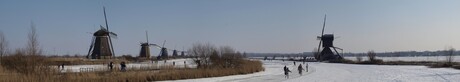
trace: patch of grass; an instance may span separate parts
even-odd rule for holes
[[[452,68],[456,69],[460,69],[460,65],[453,65]]]
[[[379,64],[379,65],[384,63],[383,60],[379,59],[372,59],[374,60],[369,60],[360,62],[356,62],[356,64]]]
[[[356,63],[354,61],[346,59],[337,59],[335,60],[331,60],[328,62],[333,63],[351,63],[349,64]]]
[[[112,71],[94,72],[69,73],[52,72],[48,73],[33,71],[37,74],[27,74],[14,71],[10,70],[2,69],[6,67],[0,66],[0,82],[128,82],[126,81],[133,82],[158,81],[163,80],[193,79],[196,78],[215,77],[232,75],[243,74],[247,74],[262,71],[264,70],[260,61],[242,60],[241,67],[237,68],[212,68],[190,69],[183,69],[168,67],[162,67],[161,70],[129,70],[125,72]]]
[[[176,70],[164,70],[160,71],[160,73],[152,75],[153,76],[148,77],[148,81],[154,81],[169,80],[188,79],[197,78],[214,77],[225,76],[229,75],[246,74],[262,71],[264,71],[264,67],[263,69],[262,64],[260,61],[254,61],[244,60],[242,66],[239,68],[210,68],[196,69]]]
[[[460,68],[460,64],[455,62],[449,62],[451,63],[445,62],[436,62],[438,63],[433,63],[426,66],[428,66],[432,68],[449,68],[449,67],[457,69]]]

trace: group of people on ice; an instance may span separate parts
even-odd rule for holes
[[[305,69],[303,68],[302,64],[299,64],[299,66],[297,68],[298,71],[301,76],[304,70],[306,70],[307,73],[308,71],[308,62],[307,64],[303,63],[305,64]],[[285,78],[289,78],[289,73],[291,72],[287,66],[284,66],[284,70]],[[296,63],[294,60],[294,65],[296,65]]]

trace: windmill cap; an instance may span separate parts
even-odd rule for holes
[[[321,37],[329,37],[327,38],[332,37],[333,39],[334,35],[332,34],[325,34]]]
[[[106,29],[102,28],[101,29],[97,31],[92,35],[97,36],[105,36],[109,35],[109,33]]]
[[[334,39],[334,35],[332,34],[325,34],[320,38],[323,40],[333,40]]]

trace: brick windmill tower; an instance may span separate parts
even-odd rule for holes
[[[115,38],[116,38],[117,34],[114,33],[109,31],[108,25],[107,23],[107,19],[105,11],[105,7],[103,7],[104,14],[106,27],[100,26],[102,28],[94,33],[93,34],[93,39],[92,37],[90,48],[87,55],[87,58],[92,59],[110,59],[115,55],[113,49],[113,47],[111,39],[112,37]]]
[[[321,34],[322,35],[317,37],[320,41],[319,45],[318,46],[318,51],[319,53],[315,55],[315,59],[321,61],[326,61],[330,60],[343,59],[343,57],[338,53],[336,49],[338,49],[342,50],[343,49],[333,46],[333,40],[335,39],[333,34],[324,34],[324,30],[326,21],[326,14],[324,18],[323,26]],[[322,43],[323,50],[320,53],[320,49],[319,46],[320,48]],[[333,53],[331,49],[332,49],[335,51],[335,55],[334,52]]]
[[[143,43],[141,43],[141,49],[139,55],[140,58],[149,59],[151,55],[150,54],[150,46],[158,46],[155,44],[150,44],[148,38],[148,34],[146,30],[146,36],[147,42]]]

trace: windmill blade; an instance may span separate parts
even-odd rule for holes
[[[91,42],[89,50],[87,56],[87,58],[90,58],[91,51],[94,45],[94,41],[96,41],[94,39],[96,38],[93,37]]]
[[[159,46],[156,44],[149,44],[149,46]]]
[[[324,18],[322,31],[320,37],[317,38],[320,38],[320,41],[317,48],[318,48],[317,53],[318,54],[322,53],[320,51],[321,47],[320,49],[322,42],[321,38],[323,37],[324,33],[325,26],[326,20],[327,15],[325,14]],[[320,56],[322,55],[317,55]]]
[[[335,37],[333,38],[335,39],[342,38],[339,36]]]
[[[100,28],[104,30],[107,30],[106,27],[105,27],[101,25],[100,24]]]
[[[176,49],[171,49],[165,48],[169,51],[174,51]]]
[[[146,37],[147,43],[149,43],[148,34],[147,30],[145,31],[146,33]]]
[[[340,50],[344,50],[342,48],[336,47],[332,47]]]
[[[109,36],[110,36],[115,39],[117,39],[118,38],[116,33],[112,32],[109,32]]]
[[[324,32],[326,20],[327,15],[325,13],[323,24],[322,33],[321,31],[321,36],[325,35],[324,34]]]
[[[106,26],[108,32],[111,32],[109,30],[109,26],[108,25],[106,13],[105,8],[105,6],[103,6],[104,17]],[[109,36],[110,48],[111,48],[112,56],[115,57],[114,49],[113,46],[110,34]]]
[[[117,36],[117,34],[113,32],[109,32],[109,34],[113,36]]]
[[[163,48],[162,47],[158,45],[154,44],[155,45],[151,45],[159,49]]]
[[[161,50],[161,47],[157,46],[154,47]]]
[[[317,52],[320,53],[320,51],[321,47],[320,49],[322,42],[320,39],[320,41],[317,48],[318,48]]]
[[[341,58],[343,58],[338,52],[336,49],[337,48],[338,49],[340,48],[334,47],[333,48],[337,55]],[[340,50],[344,51],[341,49],[340,49]]]
[[[164,47],[166,42],[166,40],[164,40],[162,47]]]

